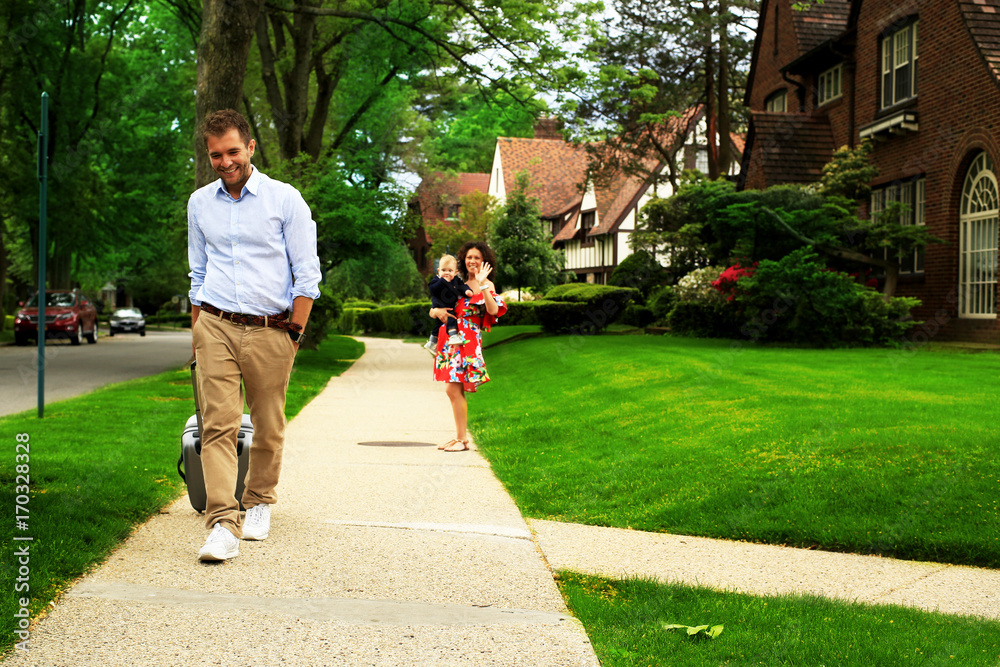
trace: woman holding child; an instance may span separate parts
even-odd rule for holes
[[[495,255],[486,243],[474,241],[464,244],[457,254],[458,269],[473,295],[459,298],[454,309],[431,308],[429,315],[442,321],[437,342],[434,372],[434,380],[447,383],[446,392],[451,402],[456,426],[456,437],[438,448],[451,452],[468,450],[466,392],[475,392],[479,385],[489,381],[482,352],[482,330],[488,331],[497,318],[506,312],[506,306],[497,294],[492,280],[496,264]],[[459,334],[464,342],[457,345],[449,344],[449,337],[444,330],[448,318],[456,318]]]

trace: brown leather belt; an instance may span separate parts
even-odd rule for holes
[[[298,332],[302,330],[302,326],[296,323],[288,321],[288,313],[284,312],[273,315],[264,316],[238,313],[231,313],[223,311],[207,303],[203,302],[200,307],[203,311],[235,324],[267,327]]]

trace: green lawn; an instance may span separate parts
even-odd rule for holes
[[[23,596],[29,598],[33,617],[76,578],[107,556],[138,525],[185,490],[176,468],[183,426],[194,410],[189,371],[185,368],[106,387],[85,396],[48,405],[42,421],[32,411],[0,419],[0,431],[8,439],[8,452],[0,466],[0,502],[11,513],[0,532],[0,538],[9,550],[25,543],[13,541],[14,535],[30,537],[30,590],[14,595],[18,566],[8,550],[0,566],[0,589],[7,592],[0,600],[0,652],[10,648],[14,639],[16,600]],[[303,350],[298,354],[289,385],[286,415],[292,417],[325,386],[329,377],[340,374],[363,352],[364,346],[351,338],[331,337],[316,351]],[[27,474],[30,485],[25,528],[15,531],[15,486],[24,482],[17,473]],[[27,434],[30,456],[15,461],[15,434]]]
[[[804,596],[759,597],[677,585],[635,580],[621,582],[563,572],[558,582],[571,610],[584,624],[603,667],[717,667],[721,665],[776,667],[901,667],[909,665],[950,665],[965,667],[994,667],[1000,663],[1000,622],[944,615],[896,606],[867,606]],[[690,637],[684,629],[664,630],[666,624],[724,626],[722,631],[714,640],[700,634]]]
[[[756,347],[728,341],[646,336],[539,337],[490,348],[486,355],[492,381],[470,398],[470,425],[483,452],[526,516],[584,523],[956,563],[1000,567],[1000,433],[1000,354],[872,349],[821,350]]]
[[[537,325],[513,325],[509,326],[495,326],[488,332],[484,332],[483,337],[483,343],[484,347],[488,347],[510,341],[518,337],[523,337],[535,335],[541,335],[542,331],[541,326]]]

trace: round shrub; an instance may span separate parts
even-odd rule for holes
[[[677,300],[675,291],[673,287],[664,285],[654,289],[649,296],[647,300],[647,305],[651,310],[654,318],[654,322],[661,323],[665,323],[668,315]]]
[[[666,318],[666,323],[672,332],[681,335],[699,337],[734,337],[738,335],[739,323],[735,310],[721,305],[695,301],[677,301]]]
[[[894,299],[887,302],[882,295],[858,283],[850,275],[828,269],[811,248],[801,248],[776,261],[762,260],[753,275],[741,279],[736,301],[742,311],[741,335],[756,340],[793,342],[820,346],[884,344],[899,337],[915,323],[909,317],[909,310],[920,302],[914,299]]]
[[[608,285],[630,287],[638,290],[643,300],[647,299],[652,290],[666,282],[667,278],[667,272],[656,260],[651,252],[640,249],[627,256],[614,270],[608,280]]]

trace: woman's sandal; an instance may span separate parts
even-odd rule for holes
[[[470,441],[466,440],[462,441],[457,439],[450,443],[446,446],[443,451],[450,452],[456,452],[465,451],[469,449],[468,445]],[[462,446],[459,448],[458,446]]]
[[[443,444],[437,446],[437,450],[446,450],[450,447],[456,444],[462,442],[457,439],[453,439]]]

